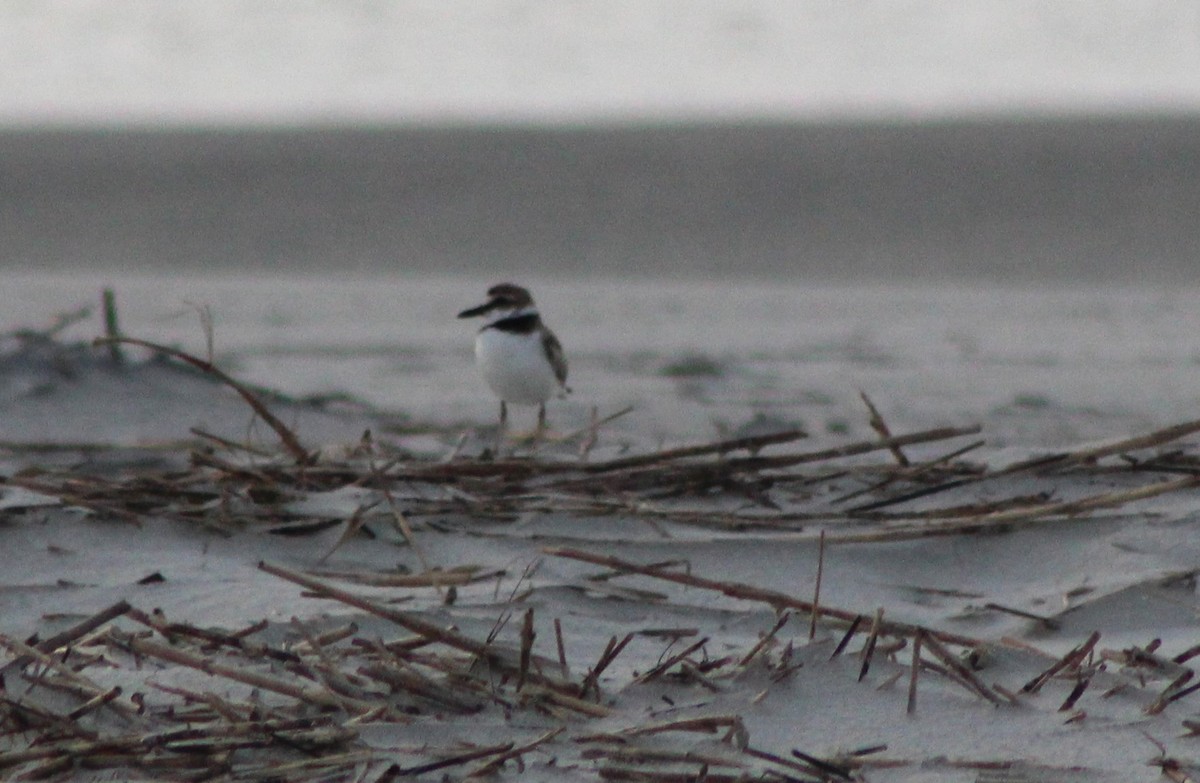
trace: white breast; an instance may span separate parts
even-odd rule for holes
[[[552,367],[545,357],[541,334],[535,331],[529,334],[514,334],[495,329],[484,329],[477,336],[475,347],[476,357],[484,378],[495,394],[508,403],[531,405],[543,403],[553,395],[558,385]]]

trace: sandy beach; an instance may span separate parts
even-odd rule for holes
[[[18,304],[0,368],[4,478],[0,603],[4,724],[0,768],[15,779],[429,780],[491,774],[540,780],[1130,781],[1194,776],[1197,715],[1190,686],[1197,639],[1195,411],[1200,404],[1193,291],[1149,287],[777,286],[544,281],[534,289],[572,358],[573,398],[550,406],[558,443],[487,460],[495,407],[473,372],[469,328],[452,316],[487,284],[472,277],[357,281],[129,278],[116,281],[122,333],[208,356],[196,304],[211,306],[216,364],[247,385],[301,445],[297,452],[233,390],[204,373],[129,346],[123,367],[88,342],[104,330],[95,312],[48,336],[56,315],[96,300],[100,278],[13,277]],[[588,422],[633,408],[589,433]],[[622,331],[600,329],[617,312]]]
[[[258,2],[0,3],[0,781],[213,783],[371,783],[527,780],[537,783],[1192,783],[1200,779],[1200,275],[1200,6],[1190,1],[844,3],[747,0]],[[514,406],[509,436],[497,438],[498,402],[480,380],[472,349],[478,323],[455,318],[501,281],[528,286],[565,348],[573,394],[548,402],[548,437],[532,440],[536,409]]]

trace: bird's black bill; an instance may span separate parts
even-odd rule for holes
[[[467,318],[480,316],[489,312],[498,306],[497,300],[492,300],[477,307],[465,310],[458,314],[457,318]]]

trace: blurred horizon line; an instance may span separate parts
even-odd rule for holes
[[[0,270],[227,271],[375,271],[395,269],[414,274],[556,275],[855,280],[904,279],[1194,281],[1200,278],[1200,115],[1110,116],[873,124],[722,123],[590,127],[494,126],[0,130]]]
[[[1008,108],[951,109],[913,112],[873,111],[786,113],[707,112],[659,114],[609,112],[553,115],[443,113],[408,117],[341,114],[335,116],[307,115],[292,119],[271,118],[234,120],[211,117],[81,118],[55,120],[37,117],[17,120],[0,116],[0,134],[81,134],[124,132],[143,134],[168,133],[225,133],[386,132],[470,131],[475,130],[572,132],[593,130],[600,132],[666,129],[891,127],[1036,125],[1040,124],[1178,122],[1200,121],[1200,103],[1191,107],[1165,101],[1124,107],[1108,105],[1086,106],[1036,105]]]

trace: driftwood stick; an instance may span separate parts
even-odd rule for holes
[[[290,697],[314,705],[344,709],[348,706],[364,711],[379,708],[378,704],[365,702],[332,693],[326,688],[296,685],[294,681],[234,667],[184,650],[115,631],[109,631],[108,637],[116,646],[137,654],[166,661]]]
[[[911,716],[916,713],[917,699],[917,689],[919,674],[921,668],[921,654],[924,638],[924,631],[918,631],[914,636],[912,651],[911,672],[908,687],[906,713]]]
[[[701,445],[676,448],[643,455],[638,455],[592,464],[581,468],[588,473],[600,473],[652,465],[682,459],[713,454],[721,455],[732,451],[745,450],[755,452],[767,446],[791,442],[809,436],[802,430],[794,429],[776,433],[732,439]]]
[[[490,570],[484,571],[474,566],[458,566],[442,570],[438,569],[412,574],[326,570],[313,570],[312,574],[319,577],[345,580],[357,584],[375,587],[401,587],[405,588],[462,586],[483,581],[489,581],[506,574],[504,570]]]
[[[1091,634],[1085,642],[1068,652],[1047,669],[1026,683],[1021,690],[1026,693],[1037,693],[1044,684],[1061,671],[1075,669],[1093,649],[1102,635],[1097,631]]]
[[[475,656],[490,659],[497,652],[487,644],[439,626],[415,615],[390,608],[287,568],[260,561],[259,569],[278,577],[297,584],[322,597],[330,598],[383,618],[422,636]]]
[[[818,560],[812,605],[813,609],[810,615],[809,640],[815,639],[816,634],[817,620],[820,613],[820,594],[824,570],[826,530],[820,529],[818,545]]]
[[[514,747],[514,743],[510,742],[499,745],[490,746],[473,750],[437,761],[402,768],[394,764],[384,772],[385,779],[390,772],[392,777],[403,777],[416,776],[448,767],[467,763],[508,751]]]
[[[518,668],[518,678],[516,688],[519,691],[523,689],[530,666],[532,653],[532,648],[536,635],[533,622],[534,616],[534,610],[532,607],[527,609],[524,615],[520,637],[521,643]]]
[[[96,347],[121,343],[139,346],[155,352],[164,354],[190,365],[216,378],[239,394],[251,408],[277,434],[285,448],[298,464],[307,464],[311,462],[311,455],[302,445],[294,433],[266,407],[264,403],[247,387],[234,379],[211,363],[175,348],[135,338],[125,337],[98,338],[93,343]]]
[[[1000,469],[953,481],[934,487],[920,489],[907,494],[851,508],[848,513],[866,512],[979,482],[1031,471],[1061,469],[1098,460],[1110,456],[1163,445],[1172,441],[1200,432],[1200,419],[1164,428],[1144,435],[1136,436],[1105,444],[1085,448],[1070,452],[1059,452],[1013,463]]]
[[[743,657],[739,660],[738,664],[741,668],[747,666],[775,637],[792,616],[792,612],[786,611],[781,614],[772,628],[769,632],[761,637]]]
[[[619,742],[629,737],[658,734],[677,731],[713,734],[722,729],[736,728],[742,723],[738,715],[716,715],[696,718],[688,718],[636,726],[609,732],[575,737],[573,742],[580,743],[605,742]]]
[[[494,758],[467,773],[464,779],[469,779],[488,776],[499,770],[502,765],[511,759],[516,758],[550,741],[566,730],[565,725],[546,732],[530,742],[509,749],[501,753]]]
[[[937,428],[888,438],[857,442],[838,447],[792,455],[787,455],[768,457],[749,457],[730,460],[731,466],[741,470],[760,470],[784,468],[802,464],[865,454],[898,447],[938,441],[977,434],[981,431],[981,427],[977,425],[966,427],[951,427]]]
[[[1080,678],[1058,710],[1060,712],[1067,712],[1071,710],[1082,696],[1090,684],[1091,680],[1091,676],[1085,676]],[[1156,714],[1148,711],[1147,714]]]
[[[69,628],[44,640],[30,643],[37,651],[48,653],[76,641],[107,623],[127,613],[132,607],[128,602],[122,600],[104,609],[92,616]],[[22,668],[34,659],[28,656],[19,656],[0,668],[0,676],[11,670]]]
[[[846,510],[846,514],[862,514],[946,491],[990,477],[991,473],[981,472],[971,476],[921,488],[852,507]],[[899,478],[911,480],[925,474],[985,445],[987,441],[980,439],[927,462],[919,464],[909,471],[888,477],[874,486],[859,490],[838,498],[836,502],[841,503],[892,484]]]
[[[102,300],[105,329],[105,333],[109,340],[110,357],[114,365],[120,366],[124,364],[125,359],[119,343],[120,333],[115,291],[111,288],[105,287],[102,292]]]
[[[1034,468],[1061,467],[1096,461],[1106,457],[1159,446],[1200,432],[1200,420],[1193,420],[1164,428],[1142,435],[1131,437],[1108,443],[1041,457],[1012,464],[999,472],[1005,474]]]
[[[561,619],[556,617],[554,620],[555,638],[558,658],[562,675],[568,678],[570,671],[566,656],[562,628]]]
[[[634,406],[628,406],[600,419],[598,408],[592,407],[590,424],[561,436],[556,436],[553,441],[546,441],[537,445],[529,450],[529,455],[534,456],[546,450],[557,443],[569,442],[583,436],[579,449],[580,458],[584,461],[596,444],[601,427],[627,415],[635,410]]]
[[[891,439],[893,435],[879,411],[865,391],[860,390],[859,395],[869,411],[869,426],[884,439]],[[903,451],[900,445],[891,445],[889,449],[900,466],[905,467],[910,466],[910,461]]]
[[[1005,701],[983,683],[960,659],[944,647],[938,639],[926,633],[923,639],[923,644],[955,674],[960,678],[973,690],[996,706],[1004,705]]]
[[[122,694],[122,690],[118,685],[103,693],[97,695],[79,707],[69,713],[67,717],[72,720],[78,720],[85,715],[111,702]]]
[[[668,478],[674,483],[717,481],[733,474],[784,469],[804,464],[862,455],[895,447],[943,440],[978,433],[981,428],[975,426],[966,428],[940,428],[888,438],[857,442],[837,447],[795,454],[774,456],[753,456],[703,461],[664,463],[659,454],[633,457],[611,462],[574,467],[574,472],[588,474],[583,478],[571,477],[554,485],[563,488],[589,488],[598,485],[609,486],[614,482],[630,482],[647,481],[658,484]],[[541,473],[564,473],[568,466],[538,465]],[[713,446],[688,448],[705,448],[711,451]],[[617,467],[610,467],[616,461]]]
[[[858,614],[854,618],[849,624],[845,632],[830,657],[830,661],[837,657],[844,651],[862,623],[865,619],[864,615]]]
[[[1098,494],[1075,500],[1041,504],[999,511],[936,523],[909,524],[871,533],[837,535],[832,539],[837,543],[868,543],[917,539],[921,538],[969,533],[1011,524],[1044,524],[1096,510],[1120,507],[1130,503],[1200,486],[1200,476],[1190,476],[1180,479],[1158,482],[1142,487]]]
[[[578,695],[585,698],[589,690],[595,690],[599,696],[598,687],[599,677],[625,648],[634,637],[634,633],[629,633],[618,643],[616,637],[612,637],[596,664],[586,675],[578,690]]]
[[[306,588],[319,596],[332,599],[388,620],[423,637],[477,657],[512,673],[517,673],[519,663],[495,647],[426,620],[414,614],[395,610],[281,566],[260,562],[258,567],[266,572]],[[577,688],[574,684],[548,676],[531,669],[527,674],[527,680],[564,693],[574,693]]]
[[[36,649],[18,640],[0,634],[0,647],[4,647],[16,655],[37,663],[46,669],[53,671],[87,695],[86,699],[90,700],[105,690],[103,689],[50,654]]]
[[[566,547],[543,547],[542,552],[549,555],[592,563],[628,573],[639,574],[688,586],[718,591],[733,598],[763,602],[776,608],[789,608],[808,613],[818,611],[822,616],[846,623],[852,623],[859,617],[858,613],[827,606],[814,607],[812,603],[800,600],[786,594],[741,583],[718,581],[653,566],[644,566],[607,555],[600,555]],[[954,633],[929,629],[923,629],[928,637],[938,639],[946,643],[967,647],[983,646],[980,640]],[[912,636],[922,627],[893,621],[881,621],[879,632],[908,637]]]
[[[1179,675],[1168,684],[1158,698],[1152,703],[1144,708],[1144,713],[1148,715],[1156,715],[1163,711],[1167,705],[1176,700],[1174,695],[1183,691],[1186,684],[1195,677],[1195,673],[1189,669]]]
[[[883,620],[884,610],[881,606],[875,612],[871,628],[861,653],[861,664],[858,679],[861,682],[866,676],[869,670],[873,655],[876,648],[878,638]]]
[[[635,679],[635,683],[647,682],[657,678],[667,672],[674,665],[684,660],[694,652],[705,646],[710,641],[709,637],[704,637],[687,647],[682,651],[666,659]],[[761,649],[761,645],[766,642],[767,637],[763,638],[755,649]]]

